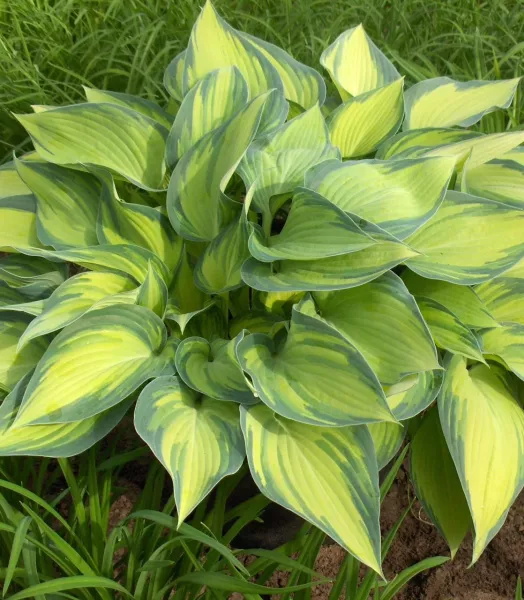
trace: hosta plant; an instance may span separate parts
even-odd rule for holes
[[[474,534],[474,561],[497,532],[524,482],[524,413],[520,402],[524,369],[524,262],[524,131],[483,135],[475,126],[487,112],[509,108],[519,80],[458,82],[442,76],[407,87],[396,68],[358,26],[341,34],[320,57],[336,98],[326,98],[326,83],[319,73],[273,45],[231,28],[208,2],[196,21],[186,50],[167,67],[164,83],[173,100],[166,109],[138,97],[86,88],[86,103],[62,107],[35,106],[34,114],[16,115],[34,142],[34,152],[16,157],[1,169],[0,234],[1,315],[0,386],[8,394],[0,408],[0,453],[67,457],[82,452],[111,430],[134,402],[135,428],[172,476],[180,524],[223,477],[237,471],[247,457],[252,477],[266,496],[315,524],[371,568],[381,573],[378,474],[402,445],[411,418],[422,415],[411,449],[411,472],[416,494],[454,552],[470,528]]]

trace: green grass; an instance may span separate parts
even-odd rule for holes
[[[250,577],[257,577],[257,582],[265,584],[276,569],[308,574],[308,580],[300,582],[302,590],[324,580],[289,556],[301,547],[313,526],[304,524],[297,539],[280,548],[281,553],[259,551],[260,559],[246,568],[228,546],[237,534],[253,520],[261,517],[269,501],[259,493],[233,508],[227,506],[227,499],[246,472],[247,468],[219,483],[214,494],[205,499],[183,525],[178,527],[173,496],[168,494],[167,473],[143,446],[124,452],[118,452],[119,433],[115,432],[110,443],[102,442],[78,458],[53,460],[47,459],[4,458],[0,459],[0,588],[3,598],[34,598],[38,600],[63,597],[81,600],[108,600],[131,597],[137,600],[185,600],[202,597],[206,600],[225,600],[238,586],[248,592],[253,591]],[[111,506],[118,497],[130,490],[119,486],[120,473],[136,471],[139,456],[148,464],[141,490],[134,501],[128,496],[122,507],[133,505],[131,510],[112,512]],[[254,600],[262,600],[257,592],[269,590],[259,587],[250,597]],[[202,585],[216,588],[201,596]],[[325,536],[316,530],[315,538],[322,540]]]
[[[230,547],[237,535],[254,520],[263,521],[265,508],[271,502],[259,493],[234,506],[229,506],[228,499],[247,472],[247,466],[223,480],[179,528],[173,496],[169,494],[168,475],[162,467],[144,446],[129,447],[130,440],[121,427],[112,436],[78,457],[63,459],[4,457],[0,459],[0,591],[6,600],[57,598],[62,595],[73,600],[110,600],[131,597],[135,600],[226,600],[234,590],[253,600],[261,600],[277,592],[282,600],[311,600],[310,588],[321,583],[333,583],[329,599],[366,600],[371,592],[376,600],[391,600],[415,575],[449,561],[447,557],[428,558],[400,572],[388,583],[382,582],[377,573],[367,568],[359,583],[360,562],[347,554],[336,577],[330,581],[314,571],[316,559],[327,534],[305,522],[296,537],[273,551],[263,549],[235,550]],[[380,488],[381,500],[387,496],[407,455],[407,445],[393,463]],[[412,502],[384,537],[381,553],[386,556],[404,520],[412,508]],[[265,588],[276,570],[290,572],[286,588]],[[132,472],[141,484],[141,492],[120,486]],[[128,494],[121,513],[110,508],[123,492]],[[245,565],[240,559],[248,553],[254,559]],[[203,585],[209,588],[202,594]]]
[[[137,94],[162,102],[167,99],[162,84],[163,71],[172,57],[184,48],[201,3],[194,0],[0,0],[0,141],[0,156],[8,155],[27,138],[21,128],[11,116],[11,112],[28,112],[31,104],[61,105],[78,101],[82,98],[81,84]],[[342,31],[362,21],[377,44],[389,54],[411,81],[441,75],[449,75],[459,79],[511,77],[522,73],[524,55],[524,0],[442,0],[430,3],[425,0],[369,0],[357,3],[341,0],[215,0],[215,4],[223,16],[234,26],[282,46],[301,61],[316,66],[321,52]],[[521,95],[515,104],[511,125],[520,125],[524,112]],[[501,122],[488,120],[485,125],[488,130],[500,128]]]

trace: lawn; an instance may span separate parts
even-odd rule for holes
[[[0,160],[10,158],[13,149],[27,140],[22,129],[11,116],[10,112],[28,112],[32,104],[60,105],[75,102],[82,98],[82,85],[132,93],[160,101],[168,100],[162,85],[163,71],[171,59],[186,46],[191,26],[198,14],[200,3],[190,0],[20,0],[0,3],[0,41],[3,57],[0,63]],[[446,74],[461,80],[512,77],[521,73],[524,59],[524,5],[521,0],[500,0],[481,2],[474,0],[448,0],[429,3],[424,0],[369,0],[364,3],[353,3],[343,0],[216,0],[215,5],[233,26],[277,44],[289,51],[299,60],[317,67],[320,54],[342,31],[361,22],[374,40],[412,81]],[[483,120],[483,128],[488,131],[500,130],[507,124],[502,114]],[[524,106],[521,94],[514,104],[511,117],[514,127],[522,122]]]

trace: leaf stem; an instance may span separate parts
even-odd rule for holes
[[[270,211],[269,210],[262,213],[262,228],[265,235],[265,236],[269,238],[271,234],[272,220],[272,215]]]

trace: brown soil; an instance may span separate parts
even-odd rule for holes
[[[399,600],[509,600],[514,598],[517,579],[518,575],[524,576],[524,493],[522,493],[510,511],[505,525],[473,567],[469,568],[472,552],[471,536],[466,539],[454,560],[438,568],[421,574],[412,581],[396,599]],[[405,568],[427,557],[438,555],[447,556],[449,552],[444,541],[434,526],[430,524],[419,505],[415,504],[411,513],[404,522],[385,562],[385,573],[388,579]],[[392,489],[383,507],[382,516],[382,525],[387,530],[408,505],[408,490],[406,482],[401,478],[397,485]]]
[[[468,569],[472,553],[471,536],[466,539],[454,560],[438,568],[421,573],[416,577],[396,596],[394,600],[514,600],[518,574],[524,577],[524,491],[518,498],[510,512],[504,526],[475,565]],[[434,556],[450,556],[446,544],[435,527],[431,524],[419,504],[415,503],[411,512],[406,518],[384,563],[385,576],[390,580],[404,569],[426,558]],[[410,503],[410,496],[406,473],[401,471],[382,508],[381,526],[384,534],[390,529]],[[336,544],[323,546],[316,561],[315,570],[327,577],[335,577],[346,553]],[[313,588],[312,600],[327,600],[331,589],[331,583]],[[269,586],[284,587],[287,581],[287,573],[276,573],[269,582]]]
[[[518,575],[524,576],[524,491],[511,510],[504,526],[475,565],[468,569],[472,552],[471,536],[466,539],[454,560],[438,568],[422,573],[415,578],[396,596],[396,600],[512,600],[515,596],[516,583]],[[413,509],[404,522],[384,564],[384,571],[388,581],[404,569],[428,557],[440,555],[448,556],[449,552],[444,541],[436,529],[429,521],[419,505],[415,504]],[[402,479],[392,489],[383,506],[381,519],[383,532],[387,532],[409,504],[408,486]],[[345,554],[337,544],[322,547],[315,566],[316,570],[326,576],[335,577]],[[312,593],[312,600],[327,600],[331,585],[319,585]],[[280,576],[279,585],[285,584],[285,578]]]
[[[126,492],[116,499],[111,506],[109,516],[109,529],[112,530],[120,523],[129,516],[134,509],[135,504],[140,496],[141,490],[139,486],[124,479],[118,480],[118,485],[125,488]],[[132,529],[132,522],[130,525]]]

